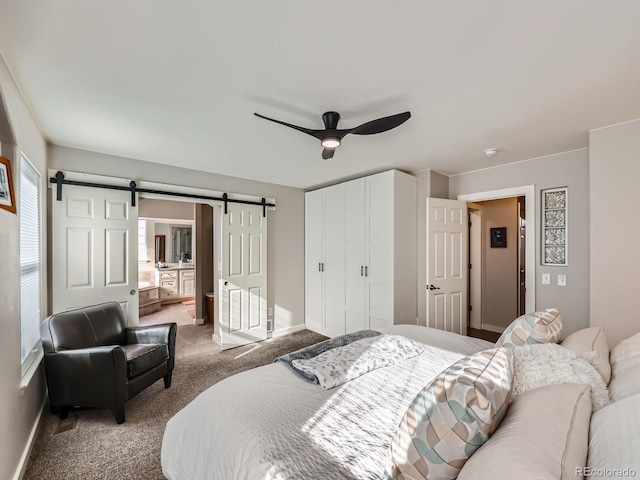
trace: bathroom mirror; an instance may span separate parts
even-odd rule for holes
[[[165,239],[166,239],[165,235],[155,235],[155,263],[161,262],[165,262]]]
[[[172,262],[177,263],[181,261],[184,262],[189,262],[192,258],[192,242],[193,238],[192,233],[192,226],[186,227],[172,227],[171,231],[172,235]]]

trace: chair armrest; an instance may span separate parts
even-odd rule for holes
[[[120,345],[112,345],[45,353],[45,368],[50,397],[54,404],[63,405],[77,405],[93,406],[106,405],[116,402],[124,402],[127,398],[127,364],[125,350]]]
[[[177,323],[168,323],[164,324],[154,325],[139,327],[134,327],[126,328],[126,342],[128,345],[137,344],[165,344],[170,345],[175,342],[175,338],[177,326]]]

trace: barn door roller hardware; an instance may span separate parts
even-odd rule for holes
[[[263,217],[266,217],[266,207],[275,207],[275,203],[267,203],[265,197],[258,201],[254,201],[229,198],[228,194],[224,193],[222,197],[217,197],[200,195],[141,188],[138,188],[135,181],[131,181],[128,186],[112,185],[69,180],[65,180],[63,171],[58,171],[55,176],[50,178],[50,183],[56,184],[57,197],[57,201],[62,201],[62,185],[68,185],[81,186],[114,190],[127,191],[131,191],[131,205],[136,206],[135,193],[147,193],[156,194],[201,200],[216,201],[224,202],[224,214],[228,213],[227,203],[234,203],[250,205],[258,205],[263,207]]]

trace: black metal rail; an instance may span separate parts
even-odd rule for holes
[[[131,193],[131,202],[132,206],[136,206],[136,193],[147,193],[202,200],[219,201],[224,203],[224,213],[228,214],[228,203],[234,203],[252,205],[258,205],[263,207],[263,217],[266,217],[266,207],[275,207],[275,203],[267,203],[265,198],[261,198],[261,202],[228,198],[228,193],[224,193],[222,197],[217,197],[193,194],[164,191],[152,189],[138,188],[135,181],[131,181],[128,186],[124,186],[103,184],[70,180],[65,180],[63,172],[58,171],[55,176],[50,178],[50,183],[57,185],[57,200],[62,201],[62,185],[69,185],[80,186],[132,192]]]

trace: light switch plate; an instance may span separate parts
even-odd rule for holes
[[[542,276],[542,280],[541,280],[543,285],[550,285],[551,281],[551,279],[550,274],[546,273],[543,273]]]
[[[560,274],[558,274],[557,277],[557,285],[560,286],[566,286],[566,275]]]
[[[268,307],[268,311],[267,315],[270,319],[273,315],[273,307]]]

